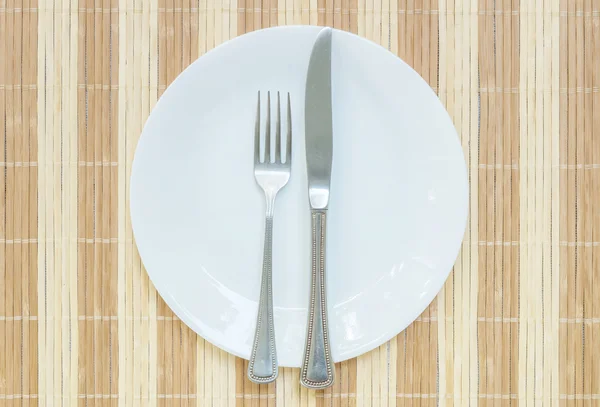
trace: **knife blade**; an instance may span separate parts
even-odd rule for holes
[[[318,35],[312,50],[308,69],[305,96],[305,142],[310,206],[314,209],[328,209],[329,195],[333,144],[331,82],[331,55],[332,33],[331,28],[324,28]]]
[[[330,345],[327,320],[326,283],[325,273],[326,267],[326,225],[329,202],[333,151],[333,138],[331,66],[332,32],[331,28],[324,28],[318,34],[311,53],[307,74],[305,97],[305,142],[309,200],[311,208],[311,223],[312,227],[311,244],[311,287],[304,357],[301,372],[301,383],[306,387],[314,389],[326,388],[333,384],[335,374]]]

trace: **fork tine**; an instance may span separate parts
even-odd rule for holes
[[[254,155],[254,159],[255,163],[260,163],[260,91],[258,91],[257,103],[257,107],[255,127],[255,136]]]
[[[264,163],[271,163],[271,141],[270,137],[271,131],[271,124],[270,113],[271,109],[270,96],[270,90],[267,93],[267,114],[265,134],[265,155]]]
[[[282,162],[281,145],[281,126],[280,103],[280,94],[278,90],[277,95],[277,110],[276,127],[275,150],[275,162],[280,163]]]
[[[291,113],[291,106],[290,95],[288,91],[287,96],[287,125],[286,148],[286,164],[291,162],[291,155],[292,145],[291,138],[292,134]]]

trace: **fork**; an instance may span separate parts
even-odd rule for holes
[[[278,368],[275,339],[272,290],[272,239],[275,198],[280,189],[288,183],[291,172],[291,109],[289,92],[287,96],[287,131],[285,151],[285,161],[282,160],[283,156],[281,145],[281,119],[280,96],[277,91],[277,113],[275,131],[275,153],[271,156],[271,107],[270,92],[267,93],[267,107],[265,130],[265,147],[262,162],[260,156],[260,135],[261,131],[260,120],[260,91],[258,97],[255,130],[254,161],[254,173],[256,181],[265,193],[266,203],[266,213],[262,276],[255,335],[248,370],[248,378],[255,383],[268,383],[274,381],[278,374]]]

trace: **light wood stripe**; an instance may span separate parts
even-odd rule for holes
[[[151,395],[158,394],[157,350],[157,342],[156,338],[157,334],[157,305],[158,295],[152,284],[148,282],[148,313],[150,321],[148,327],[149,356],[148,357],[148,393]],[[144,15],[149,15],[149,22],[148,26],[149,34],[149,76],[150,90],[158,89],[158,34],[159,30],[158,25],[158,21],[157,0],[151,0],[149,6],[149,13]],[[148,95],[150,112],[155,107],[158,98],[158,94],[153,91]],[[150,399],[149,406],[154,407],[157,403],[154,399]]]
[[[129,210],[130,172],[135,149],[143,124],[157,100],[157,39],[158,33],[156,0],[139,4],[135,13],[128,12],[137,4],[129,0],[113,1],[112,8],[118,8],[118,50],[118,92],[117,97],[119,105],[117,146],[118,188],[117,204],[118,220],[118,313],[124,317],[118,320],[119,327],[118,344],[123,351],[119,353],[119,385],[118,406],[141,405],[157,405],[160,399],[157,384],[157,348],[156,341],[157,331],[156,292],[149,280],[133,241]],[[187,394],[187,391],[176,390],[175,394]]]
[[[68,138],[63,144],[63,159],[65,163],[63,173],[63,194],[62,198],[65,203],[65,209],[66,217],[64,221],[63,238],[65,242],[64,256],[66,265],[67,285],[63,285],[63,315],[69,315],[72,322],[78,315],[78,260],[79,254],[78,245],[73,238],[78,236],[78,170],[68,163],[78,160],[78,105],[79,101],[77,97],[78,71],[79,56],[78,51],[78,25],[79,19],[76,12],[78,5],[78,0],[71,0],[70,5],[73,11],[66,16],[65,21],[68,25],[63,34],[63,44],[69,44],[68,70],[65,76],[69,81],[66,87],[66,97],[62,107],[68,112],[62,128],[68,128]],[[64,370],[66,378],[63,389],[68,392],[68,401],[73,404],[78,396],[79,350],[79,325],[66,320],[63,324],[63,332],[69,332],[69,337],[63,346]],[[68,298],[68,302],[64,300]],[[69,355],[68,359],[65,355]]]
[[[475,135],[475,129],[479,128],[478,115],[478,107],[474,102],[478,96],[477,91],[474,85],[476,82],[476,74],[478,67],[479,54],[477,45],[479,37],[478,15],[478,4],[477,0],[471,0],[469,10],[470,39],[469,56],[469,60],[470,73],[469,77],[470,89],[470,127],[469,158],[468,163],[469,168],[476,162],[475,157],[478,157],[479,147],[474,141]],[[479,174],[474,170],[470,175],[471,201],[469,206],[471,212],[470,229],[472,236],[470,242],[477,241],[477,236],[473,236],[473,231],[478,231],[479,213],[478,203],[476,202],[479,191]],[[474,387],[478,381],[479,370],[478,366],[477,353],[478,342],[477,335],[477,322],[472,317],[469,324],[470,328],[470,368],[469,380],[470,386]],[[479,252],[476,248],[472,248],[470,255],[470,303],[471,307],[476,307],[478,295],[474,287],[477,287],[479,276],[477,268],[479,261]],[[469,397],[476,391],[473,387],[469,391]]]
[[[550,55],[546,62],[550,59],[549,83],[551,87],[550,104],[549,108],[550,112],[551,152],[551,189],[550,193],[551,207],[551,247],[550,282],[551,290],[546,290],[550,294],[544,305],[550,310],[549,317],[545,322],[547,329],[545,333],[547,340],[547,345],[544,359],[548,361],[548,367],[551,372],[546,383],[545,394],[550,394],[550,400],[545,402],[554,406],[559,406],[559,334],[559,313],[560,251],[560,233],[561,227],[559,215],[561,210],[560,201],[560,174],[559,167],[561,154],[560,149],[560,114],[559,110],[560,94],[560,84],[559,77],[563,74],[560,70],[559,57],[560,42],[559,23],[560,0],[550,0],[550,19],[545,21],[547,29],[552,35]]]
[[[40,4],[46,11],[40,13],[37,38],[41,45],[38,49],[38,78],[37,87],[38,97],[37,161],[43,175],[39,181],[38,198],[40,204],[37,211],[38,221],[38,239],[43,240],[38,251],[37,303],[40,325],[38,332],[39,378],[39,400],[44,403],[54,403],[61,399],[74,403],[78,393],[78,323],[70,324],[69,320],[75,320],[78,312],[77,295],[77,177],[77,168],[68,164],[78,160],[77,145],[77,35],[78,29],[76,12],[62,13],[52,21],[53,8],[68,10],[70,3],[65,0],[57,4]],[[31,28],[22,26],[22,19],[15,17],[12,28],[7,21],[7,29],[20,33]],[[8,156],[6,161],[25,161],[25,158]],[[46,244],[46,237],[51,237],[53,242]],[[77,1],[72,3],[77,11]],[[15,349],[16,354],[20,355],[20,350]],[[15,134],[8,129],[7,134]],[[11,151],[9,143],[6,151]],[[17,107],[21,102],[15,100]],[[11,180],[9,172],[6,179]],[[20,389],[14,393],[21,393]]]
[[[139,52],[140,62],[138,90],[141,108],[140,127],[146,120],[157,99],[157,94],[153,89],[151,81],[157,79],[157,65],[153,65],[151,61],[157,58],[157,51],[156,40],[158,31],[156,22],[157,14],[151,14],[151,10],[157,6],[155,2],[142,3],[142,12],[139,16],[140,34],[140,42],[141,48]],[[153,321],[143,321],[135,327],[142,332],[134,336],[140,337],[141,348],[138,365],[141,377],[140,393],[143,397],[147,395],[153,395],[157,393],[155,364],[153,358],[156,354],[154,350],[157,327]],[[141,267],[140,296],[141,316],[155,317],[157,293],[150,282],[142,263]],[[188,394],[187,388],[182,388],[179,393]],[[130,168],[131,163],[127,163],[125,167]],[[126,214],[122,213],[121,218],[126,218]],[[120,188],[120,191],[124,191],[128,188]],[[145,87],[150,83],[150,88]],[[142,405],[148,404],[142,401]]]
[[[141,59],[141,52],[137,51],[138,42],[144,44],[142,38],[147,37],[146,33],[142,33],[141,13],[134,12],[130,20],[131,28],[127,27],[128,32],[133,33],[129,40],[137,42],[132,46],[133,52],[127,60],[132,75],[127,78],[129,83],[133,85],[130,94],[131,100],[136,102],[128,106],[131,114],[125,119],[130,130],[127,134],[127,147],[128,162],[132,163],[134,151],[137,144],[136,140],[142,128],[142,105],[147,102],[139,91],[141,83],[142,71],[146,70],[146,60]],[[134,248],[129,254],[131,260],[126,261],[132,265],[126,272],[131,278],[131,291],[127,302],[126,315],[130,314],[134,317],[140,314],[144,316],[147,312],[147,305],[141,303],[141,294],[143,290],[142,280],[145,276],[138,251]],[[141,394],[141,383],[146,380],[144,373],[141,369],[142,357],[145,349],[134,340],[142,335],[142,319],[134,318],[129,326],[131,334],[132,347],[126,349],[131,361],[131,371],[132,377],[129,384],[133,386],[128,388],[132,395]],[[174,388],[162,389],[158,384],[159,393],[175,393]],[[141,403],[134,399],[132,404],[135,406]],[[135,7],[135,1],[131,5]],[[158,368],[160,373],[160,364]]]
[[[536,1],[521,1],[521,24],[522,34],[521,49],[520,110],[523,120],[520,135],[521,151],[520,166],[525,171],[521,185],[521,240],[535,243],[521,246],[520,265],[521,296],[519,330],[519,398],[532,405],[542,398],[547,403],[557,404],[559,391],[557,384],[559,377],[557,358],[559,351],[559,325],[558,300],[559,280],[558,265],[561,258],[559,243],[561,227],[558,216],[561,206],[558,199],[554,200],[560,193],[559,166],[561,153],[559,149],[559,116],[558,111],[559,91],[558,34],[545,41],[543,34],[549,32],[557,33],[557,28],[558,1]]]
[[[446,311],[447,293],[450,288],[451,281],[447,281],[437,297],[438,305],[438,312],[440,319],[438,326],[438,381],[439,403],[440,407],[446,407],[447,403],[447,394],[451,394],[453,389],[452,376],[447,373],[453,369],[452,363],[453,359],[453,339],[446,320],[450,310]],[[449,30],[447,20],[445,16],[446,12],[446,0],[438,0],[438,9],[440,14],[439,21],[439,62],[438,67],[439,71],[438,92],[441,101],[446,107],[448,102],[447,97],[447,92],[448,82],[446,72],[449,68],[447,55],[448,43],[447,39]]]
[[[47,316],[51,320],[47,322],[46,350],[47,362],[46,368],[51,372],[47,375],[47,399],[49,403],[57,402],[62,396],[60,385],[62,373],[60,363],[60,356],[62,348],[62,328],[61,324],[62,312],[60,292],[61,284],[61,268],[60,259],[61,251],[56,249],[61,239],[56,239],[48,253],[46,260],[46,283],[47,287],[45,301],[47,305]],[[54,86],[47,91],[46,95],[47,99],[46,104],[47,113],[46,138],[47,138],[45,156],[47,163],[51,160],[61,161],[60,152],[60,145],[62,138],[60,131],[61,96],[60,87]],[[60,169],[53,165],[52,170],[48,169],[49,175],[46,187],[46,205],[47,233],[51,233],[55,237],[60,234],[61,213],[60,188]],[[49,46],[46,58],[46,67],[48,82],[56,84],[61,82],[61,54],[62,50],[60,37],[63,19],[55,18],[53,22],[53,28],[47,32],[46,41]]]
[[[439,384],[439,405],[478,404],[476,398],[478,374],[477,350],[478,264],[478,247],[469,243],[479,241],[479,195],[478,172],[479,148],[477,140],[479,127],[478,118],[478,96],[475,89],[478,79],[478,70],[479,32],[477,15],[478,5],[477,1],[458,1],[451,2],[443,0],[438,3],[439,45],[439,95],[454,122],[462,144],[469,172],[470,184],[470,211],[462,250],[459,254],[452,273],[437,299],[439,318],[437,341],[439,356],[438,378]],[[463,332],[458,337],[455,332]]]

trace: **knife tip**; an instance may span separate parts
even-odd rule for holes
[[[323,27],[320,32],[319,34],[320,36],[331,35],[332,33],[332,28],[330,27]]]
[[[332,28],[328,27],[323,27],[319,32],[316,38],[315,44],[319,43],[324,44],[328,44],[328,47],[332,46],[330,45],[332,41],[332,32],[333,32]]]

